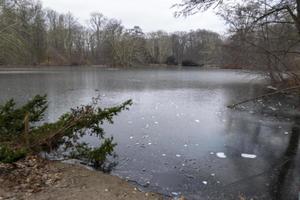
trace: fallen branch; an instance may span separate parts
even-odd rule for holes
[[[54,133],[51,134],[47,137],[42,140],[38,141],[38,142],[31,145],[31,148],[38,147],[36,146],[41,146],[45,145],[51,148],[52,143],[58,139],[64,136],[65,131],[66,131],[73,128],[79,121],[86,117],[88,117],[89,112],[84,112],[86,113],[80,114],[82,115],[74,119],[70,119],[68,123],[60,129]]]
[[[244,100],[240,102],[230,105],[226,106],[231,109],[232,109],[239,105],[252,101],[265,98],[268,97],[288,91],[298,89],[300,89],[300,86],[299,85],[297,86],[292,87],[279,90],[278,91],[269,93],[262,95],[252,98]]]

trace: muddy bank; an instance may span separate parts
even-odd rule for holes
[[[95,199],[110,200],[121,199],[140,200],[144,199],[151,200],[165,199],[161,196],[153,193],[145,193],[140,191],[136,188],[125,181],[113,176],[96,171],[89,170],[82,166],[68,164],[57,162],[47,161],[34,157],[28,158],[24,161],[16,163],[14,166],[10,165],[0,165],[0,199],[11,199],[24,200],[28,199],[35,200],[54,200],[58,199],[71,200],[76,200],[87,199],[91,200]]]

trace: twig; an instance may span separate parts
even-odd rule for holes
[[[300,86],[299,85],[297,86],[292,87],[279,90],[275,92],[269,93],[262,95],[252,98],[244,100],[240,102],[230,105],[227,106],[227,107],[232,109],[239,105],[252,101],[259,99],[265,98],[271,96],[287,91],[291,90],[300,89]]]
[[[27,112],[24,119],[24,133],[26,141],[26,146],[29,147],[29,118],[30,116],[28,112]]]
[[[66,125],[54,133],[47,137],[43,140],[37,142],[31,145],[31,148],[33,148],[37,146],[42,146],[44,145],[51,146],[50,144],[57,138],[61,137],[64,132],[69,129],[70,129],[75,126],[78,122],[79,121],[84,118],[88,116],[89,115],[89,111],[86,111],[78,117],[70,120]]]

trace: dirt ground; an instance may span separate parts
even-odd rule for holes
[[[136,188],[125,181],[113,176],[96,171],[89,170],[82,166],[46,161],[39,161],[35,157],[32,162],[32,158],[24,163],[17,163],[13,170],[6,166],[0,166],[0,200],[8,199],[9,200],[63,200],[145,200],[155,200],[166,199],[158,194],[141,192]]]

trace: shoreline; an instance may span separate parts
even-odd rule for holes
[[[38,157],[29,157],[22,161],[17,162],[13,168],[11,165],[0,165],[0,185],[2,186],[0,189],[0,200],[7,200],[17,199],[24,200],[54,200],[58,199],[71,200],[80,200],[84,199],[95,200],[113,200],[117,199],[124,200],[162,200],[167,198],[159,194],[147,192],[142,192],[128,182],[116,176],[105,174],[99,171],[90,170],[83,166],[75,164],[70,164],[54,161],[45,160]]]
[[[193,66],[185,66],[177,65],[157,64],[140,65],[130,66],[119,66],[99,65],[90,65],[87,64],[83,65],[0,65],[0,70],[3,69],[13,69],[11,70],[18,69],[36,69],[55,68],[78,68],[82,67],[101,68],[121,68],[125,69],[136,68],[158,68],[156,69],[165,68],[204,68],[219,69],[223,69],[219,66],[215,65]]]

